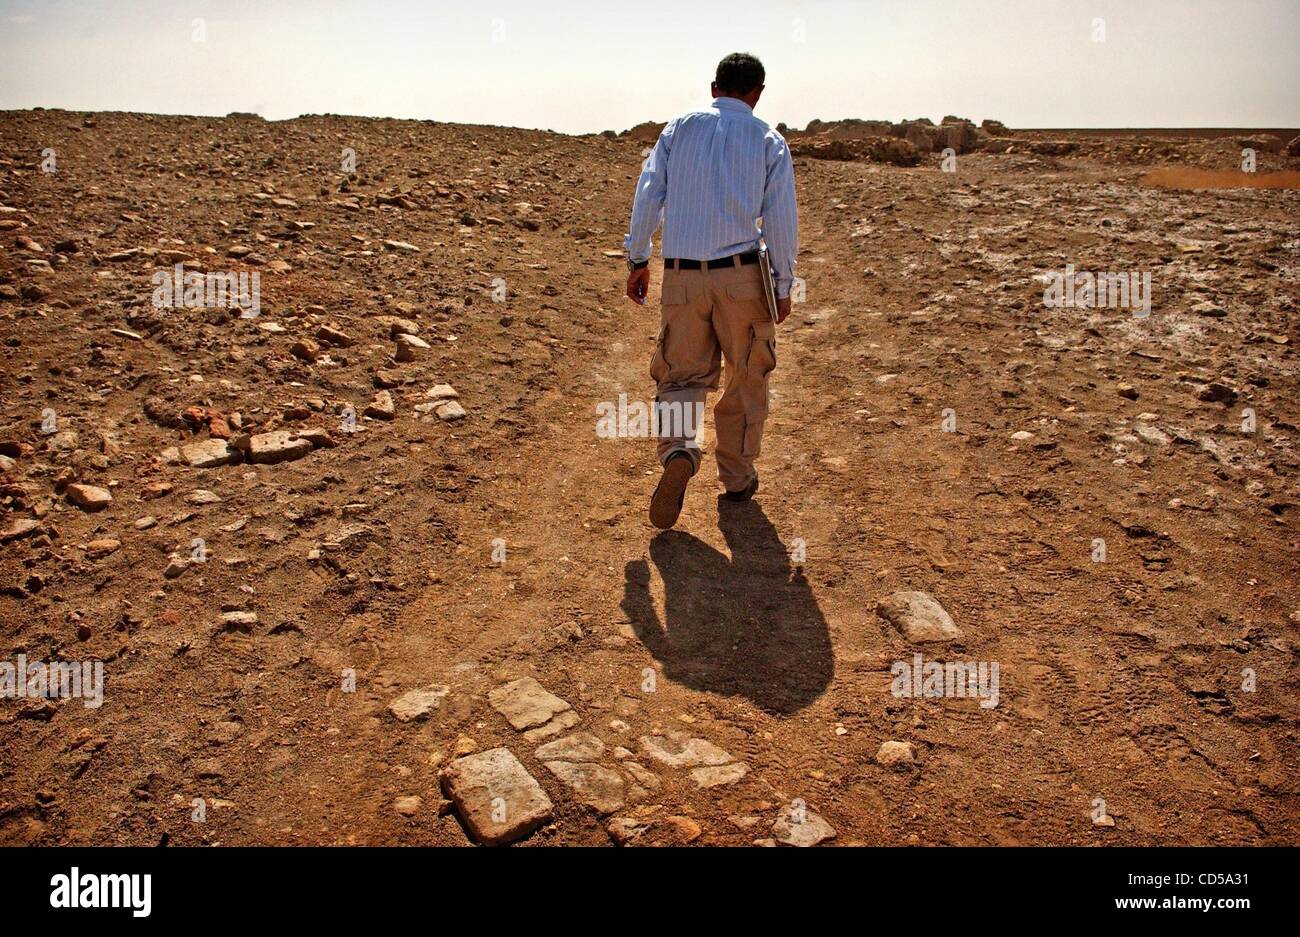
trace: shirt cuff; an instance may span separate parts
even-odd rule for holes
[[[775,294],[778,299],[788,298],[791,293],[793,277],[777,277],[775,284]]]
[[[623,246],[628,258],[635,263],[648,262],[653,254],[653,244],[639,251],[633,249],[631,235],[629,234],[625,236]]]

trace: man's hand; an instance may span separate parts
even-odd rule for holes
[[[777,324],[783,323],[789,316],[792,310],[791,299],[789,296],[782,298],[777,298],[776,302],[777,308]]]
[[[640,305],[645,305],[648,292],[650,275],[648,265],[637,270],[631,271],[628,277],[626,289],[627,296]]]

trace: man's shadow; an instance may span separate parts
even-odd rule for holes
[[[720,527],[731,553],[731,559],[690,534],[671,529],[653,538],[649,552],[665,586],[665,622],[660,623],[649,593],[649,564],[634,559],[625,566],[625,592],[622,606],[640,640],[662,665],[664,676],[694,689],[747,698],[766,711],[789,715],[809,705],[829,684],[833,670],[833,656],[826,622],[801,568],[791,569],[790,558],[775,529],[756,501],[735,504],[719,499]]]

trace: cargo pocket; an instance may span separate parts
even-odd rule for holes
[[[775,325],[769,321],[752,323],[751,328],[751,340],[745,371],[745,384],[742,392],[745,410],[745,425],[742,447],[742,457],[752,459],[759,455],[765,420],[768,412],[768,376],[776,364],[776,347]]]
[[[684,312],[680,308],[672,308],[684,306],[688,299],[686,287],[677,283],[664,283],[662,290],[661,304],[662,308],[661,327],[657,340],[656,349],[651,363],[650,372],[652,379],[659,383],[665,382],[671,372],[671,366],[666,356],[669,338],[669,323]]]
[[[650,374],[653,380],[660,384],[665,380],[670,370],[669,364],[665,356],[665,352],[668,335],[668,327],[665,323],[661,328],[657,340],[656,348],[650,366]]]
[[[751,341],[745,369],[752,377],[765,378],[776,367],[776,334],[775,325],[769,321],[751,324]]]

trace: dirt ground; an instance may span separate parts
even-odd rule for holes
[[[1264,188],[1187,191],[1139,184],[1147,171],[1173,165],[1234,169],[1241,149],[1233,139],[1098,137],[1075,156],[969,153],[948,173],[932,157],[917,168],[799,159],[803,301],[780,332],[759,494],[749,505],[720,504],[708,454],[676,530],[659,534],[645,517],[657,470],[651,439],[597,436],[601,402],[648,401],[660,272],[645,308],[624,299],[621,245],[643,143],[508,129],[327,117],[264,121],[36,111],[0,113],[0,660],[104,661],[103,701],[0,698],[0,842],[11,844],[470,844],[465,809],[444,799],[439,777],[459,756],[508,748],[554,806],[525,844],[681,843],[735,845],[790,839],[782,817],[806,808],[827,844],[1300,844],[1300,357],[1300,191]],[[260,273],[260,311],[154,306],[154,272],[184,269]],[[1045,276],[1074,270],[1151,273],[1152,312],[1044,306]],[[923,659],[998,664],[999,699],[897,696],[892,666]],[[960,639],[914,645],[876,607],[897,591],[927,592],[951,615]],[[570,712],[519,732],[488,696],[518,678],[533,677]],[[711,742],[703,767],[656,757],[657,737]],[[226,434],[232,464],[192,468],[182,448]],[[435,701],[404,722],[389,704],[429,684]],[[581,732],[586,748],[550,763],[535,751]],[[111,492],[103,510],[78,507],[79,484]],[[1300,160],[1261,152],[1259,172],[1300,169]],[[250,463],[259,435],[283,461]]]

